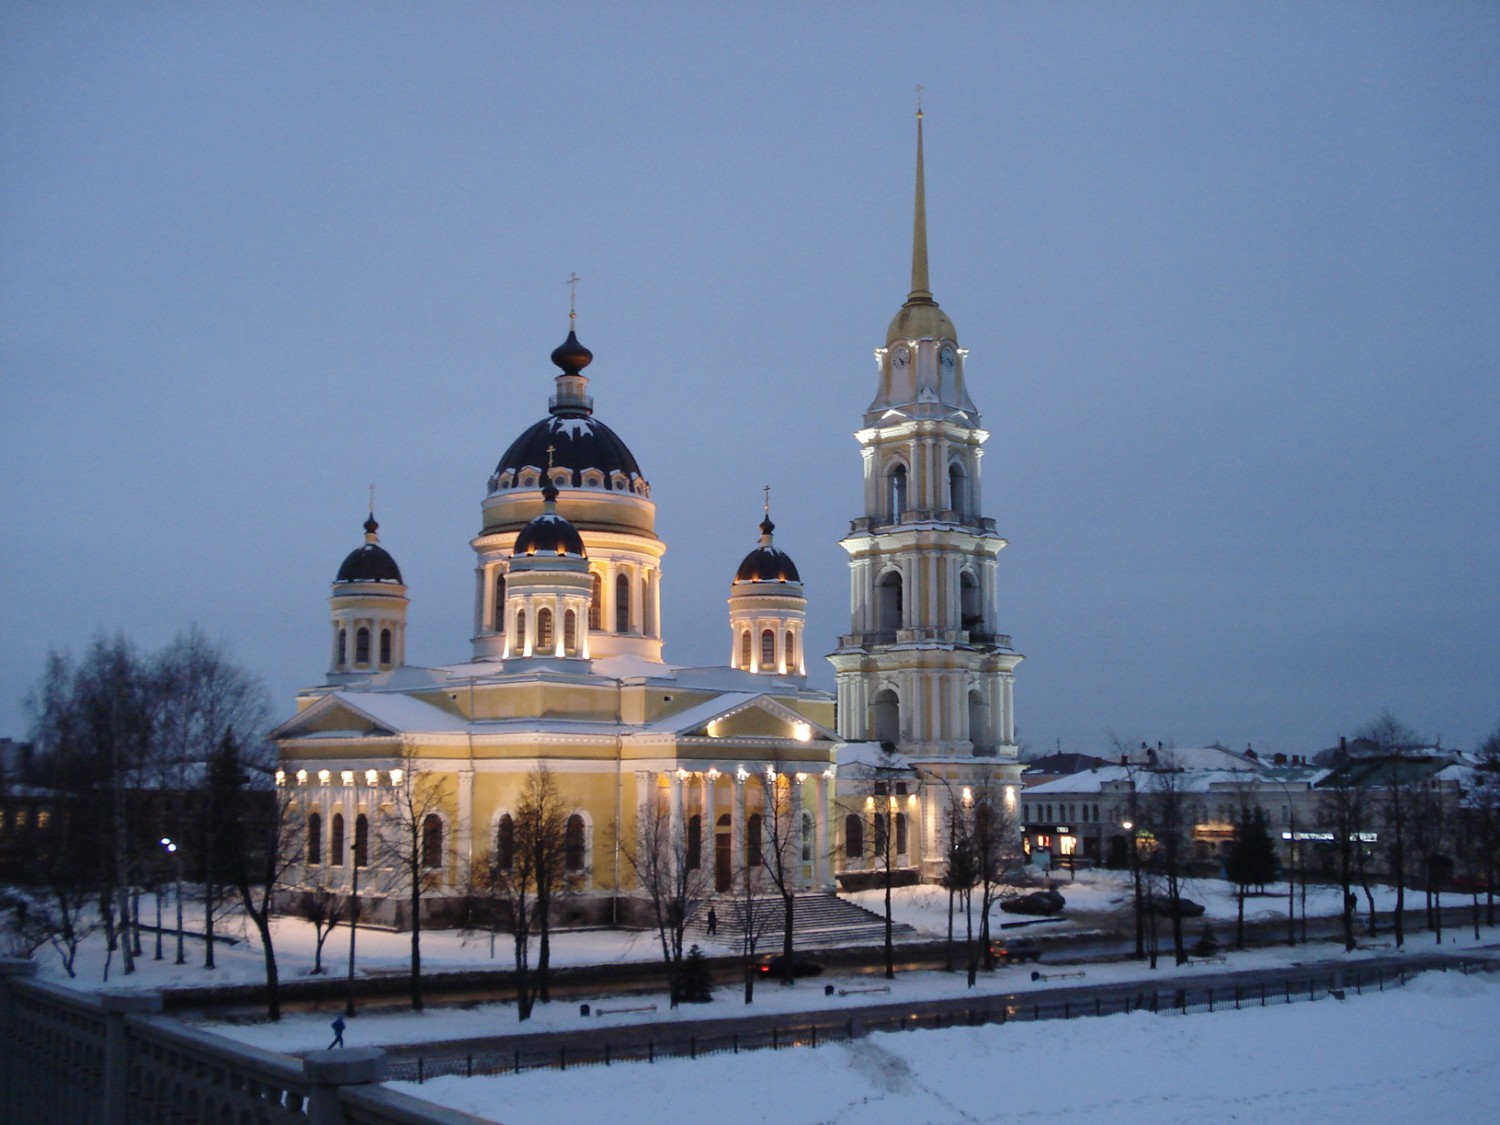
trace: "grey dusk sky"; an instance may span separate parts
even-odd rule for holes
[[[61,4],[10,0],[0,23],[0,734],[25,735],[24,698],[51,647],[79,652],[97,632],[118,630],[151,649],[195,621],[267,681],[280,707],[327,666],[326,586],[359,535],[372,480],[383,537],[411,587],[409,660],[454,663],[470,651],[473,536],[487,477],[512,437],[545,413],[573,270],[598,415],[629,443],[653,487],[664,540],[666,658],[682,665],[728,660],[727,583],[756,536],[763,486],[810,595],[809,652],[830,652],[849,623],[846,557],[836,543],[860,508],[860,455],[851,435],[876,387],[872,351],[908,289],[915,85],[924,85],[933,291],[956,324],[985,426],[984,507],[1004,535],[1001,624],[1027,658],[1016,676],[1019,737],[1033,749],[1103,750],[1118,736],[1310,753],[1385,710],[1449,745],[1472,746],[1500,722],[1500,12],[1494,3]]]

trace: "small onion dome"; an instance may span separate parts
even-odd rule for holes
[[[512,557],[547,555],[569,556],[579,558],[587,558],[582,538],[571,522],[556,513],[555,504],[558,492],[549,478],[543,488],[544,509],[542,513],[524,526],[517,537]]]
[[[800,576],[796,567],[789,555],[772,545],[772,534],[775,526],[768,517],[759,525],[762,533],[760,544],[747,555],[741,563],[734,579],[734,584],[764,582],[800,583]]]
[[[390,554],[378,544],[378,524],[371,512],[364,525],[366,543],[347,555],[338,571],[335,582],[386,582],[400,584],[402,580],[397,564]]]
[[[590,364],[594,354],[578,340],[574,331],[570,330],[566,341],[551,353],[551,362],[568,375],[577,375]]]

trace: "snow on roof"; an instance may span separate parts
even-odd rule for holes
[[[909,770],[913,768],[905,755],[886,751],[881,742],[851,742],[840,745],[837,751],[837,766],[841,772],[847,769],[856,772],[878,769]]]
[[[1172,772],[1175,787],[1184,792],[1206,793],[1221,787],[1246,786],[1252,787],[1290,785],[1309,788],[1329,772],[1313,768],[1284,769],[1249,772],[1242,768],[1189,769]],[[1113,765],[1069,775],[1047,782],[1027,787],[1024,792],[1027,798],[1037,795],[1098,793],[1110,788],[1126,786],[1133,778],[1139,792],[1151,792],[1158,772],[1137,767]]]

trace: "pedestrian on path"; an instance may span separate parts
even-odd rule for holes
[[[711,936],[716,934],[717,928],[717,916],[714,907],[710,906],[707,913],[707,924],[706,926],[707,934]]]
[[[337,1016],[331,1025],[334,1034],[334,1038],[327,1049],[331,1049],[335,1047],[344,1048],[344,1033],[346,1025],[344,1018],[341,1016]]]

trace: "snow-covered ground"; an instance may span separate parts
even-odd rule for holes
[[[218,947],[216,970],[204,970],[202,941],[187,941],[187,964],[175,966],[175,938],[164,935],[165,960],[154,961],[155,938],[146,934],[136,974],[123,976],[119,956],[114,957],[108,988],[165,988],[260,982],[265,976],[257,932],[240,916],[220,920],[217,931],[240,939],[239,945]],[[1078,873],[1073,882],[1061,871],[1053,882],[1068,900],[1062,921],[1038,927],[1051,935],[1111,925],[1122,933],[1130,932],[1130,883],[1126,873],[1099,870]],[[553,935],[553,965],[612,964],[657,959],[661,949],[654,933],[586,929]],[[497,935],[492,959],[489,935],[445,930],[422,933],[424,972],[512,966],[507,935]],[[936,886],[898,887],[893,894],[893,917],[936,939],[948,931],[948,895]],[[290,981],[311,973],[315,940],[312,926],[298,918],[277,918],[272,927],[281,978]],[[357,969],[362,974],[404,971],[410,962],[410,935],[360,928],[357,941]],[[104,942],[96,935],[82,945],[76,967],[77,979],[68,981],[55,954],[45,947],[34,954],[44,978],[86,989],[100,987],[105,959]],[[1231,937],[1235,908],[1232,886],[1217,880],[1198,880],[1188,884],[1186,895],[1205,905],[1221,942]],[[1285,918],[1286,886],[1282,883],[1247,901],[1247,920]],[[324,972],[341,975],[346,972],[349,932],[340,925],[323,947]],[[1306,910],[1310,917],[1331,916],[1340,911],[1338,888],[1309,887]],[[845,896],[878,914],[883,914],[883,892],[876,890]],[[1394,907],[1394,892],[1383,887],[1376,890],[1376,904],[1382,911]],[[706,955],[730,955],[740,951],[728,945],[702,942]],[[186,917],[188,930],[201,930],[201,917],[189,902]],[[148,895],[142,903],[142,921],[155,922],[155,904]],[[995,909],[994,925],[1023,920]],[[1424,949],[1430,935],[1413,934],[1411,947]],[[167,902],[165,925],[172,926],[176,909]],[[1204,920],[1191,920],[1188,931],[1196,938]],[[955,934],[964,934],[963,918],[955,919]],[[1408,906],[1416,906],[1420,896],[1408,892]],[[761,941],[763,949],[777,945],[775,938]],[[1450,896],[1445,902],[1456,906],[1463,900]]]
[[[473,1079],[443,1078],[423,1084],[396,1084],[407,1092],[510,1125],[571,1120],[607,1120],[616,1125],[658,1125],[663,1121],[711,1120],[718,1125],[839,1123],[853,1125],[1106,1121],[1113,1125],[1200,1125],[1202,1121],[1316,1122],[1320,1125],[1380,1125],[1428,1120],[1492,1121],[1500,1091],[1500,985],[1493,977],[1426,974],[1404,989],[1366,996],[1199,1016],[1135,1014],[1050,1023],[872,1035],[860,1040],[805,1049]]]

